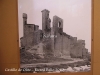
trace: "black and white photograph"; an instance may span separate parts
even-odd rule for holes
[[[92,11],[91,13],[92,7],[92,0],[18,0],[18,21],[19,34],[19,38],[20,58],[20,69],[21,73],[57,73],[76,72],[87,72],[91,71],[91,47],[92,21]]]

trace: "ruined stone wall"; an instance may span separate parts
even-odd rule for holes
[[[83,58],[83,53],[85,49],[85,41],[83,40],[78,40],[77,42],[73,43],[73,46],[71,48],[71,57],[74,58]]]
[[[28,25],[24,25],[24,37],[28,36],[30,33],[34,33],[34,24],[26,24]]]
[[[27,44],[26,43],[26,47],[29,46],[31,47],[40,43],[41,39],[40,36],[41,38],[41,33],[39,29],[39,26],[37,25],[33,25],[35,26],[28,27],[27,25],[25,33],[27,35],[23,37],[26,38],[25,40]]]
[[[53,32],[51,33],[56,37],[52,38],[52,40],[54,44],[54,48],[53,46],[54,50],[54,56],[59,57],[63,56],[67,56],[70,57],[71,43],[72,42],[74,42],[70,40],[74,37],[72,37],[63,32],[63,19],[59,18],[58,16],[54,16],[53,19],[53,29],[52,27]],[[70,39],[70,37],[71,37],[71,38]],[[53,44],[52,43],[52,45],[53,45]]]
[[[28,25],[24,25],[24,35],[21,41],[22,43],[21,44],[26,48],[24,49],[29,49],[30,47],[34,45],[34,39],[33,41],[34,35],[34,25],[32,24],[26,24]]]
[[[54,41],[54,56],[58,57],[62,56],[63,47],[62,43],[63,45],[63,36],[58,33],[56,33],[57,36]]]
[[[21,46],[25,47],[25,49],[28,49],[37,44],[40,42],[40,37],[39,26],[34,24],[27,24],[27,14],[24,13],[23,16],[23,31],[24,33],[22,38],[21,39]]]
[[[33,46],[38,44],[40,41],[40,37],[39,26],[38,25],[34,25],[34,33],[33,31],[34,37],[33,35],[34,45]]]
[[[34,42],[34,46],[35,45],[39,44],[42,40],[43,39],[42,30],[36,30],[38,31],[34,31],[34,38],[33,36],[34,40],[33,38]]]
[[[79,57],[83,58],[83,52],[85,49],[85,40],[78,40],[77,42],[79,47],[78,48],[78,52],[77,50],[78,56]]]
[[[63,19],[59,18],[58,16],[54,16],[53,19],[53,29],[55,36],[56,34],[57,33],[63,33]]]
[[[63,48],[63,44],[62,46],[63,42],[63,34],[62,36],[63,30],[63,20],[57,16],[54,16],[53,18],[53,22],[52,35],[54,36],[54,40],[52,37],[52,41],[54,46],[51,48],[54,48],[53,53],[54,51],[54,56],[58,57],[62,56]]]
[[[34,34],[33,33],[29,33],[28,35],[24,37],[26,39],[23,41],[26,41],[25,49],[27,49],[31,48],[34,44],[34,39],[33,38]]]
[[[88,56],[88,49],[85,48],[83,51],[83,58],[87,58]]]
[[[52,43],[51,38],[49,36],[47,39],[46,37],[43,41],[44,46],[43,47],[44,53],[46,58],[47,57],[52,57],[53,56]]]
[[[67,38],[70,36],[63,35],[63,45],[62,43],[63,49],[63,56],[67,56],[70,57],[70,53],[71,45],[70,38]]]

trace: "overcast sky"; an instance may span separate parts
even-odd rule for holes
[[[42,27],[42,15],[41,11],[44,9],[48,9],[50,12],[51,23],[52,25],[52,20],[54,15],[56,15],[63,19],[64,20],[63,27],[64,32],[65,32],[70,35],[74,37],[77,37],[79,39],[85,40],[86,44],[86,48],[91,52],[91,8],[92,10],[91,5],[91,0],[18,0],[18,10],[19,16],[18,14],[19,18],[19,37],[22,37],[23,35],[23,22],[22,13],[26,13],[28,16],[28,23],[39,25],[40,30]]]

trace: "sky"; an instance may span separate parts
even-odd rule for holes
[[[92,10],[91,5],[91,0],[18,0],[18,10],[19,32],[19,38],[23,36],[23,22],[22,13],[26,13],[28,16],[27,22],[31,24],[34,24],[39,25],[39,28],[42,29],[42,15],[41,11],[44,9],[48,9],[50,11],[49,16],[51,20],[51,25],[53,21],[52,22],[53,16],[57,15],[58,16],[64,20],[63,27],[63,31],[70,35],[74,37],[78,37],[76,38],[79,39],[85,40],[86,46],[86,47],[89,51],[90,53],[91,51],[91,8]]]

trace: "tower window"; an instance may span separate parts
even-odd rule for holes
[[[61,27],[61,22],[58,22],[58,27]]]

